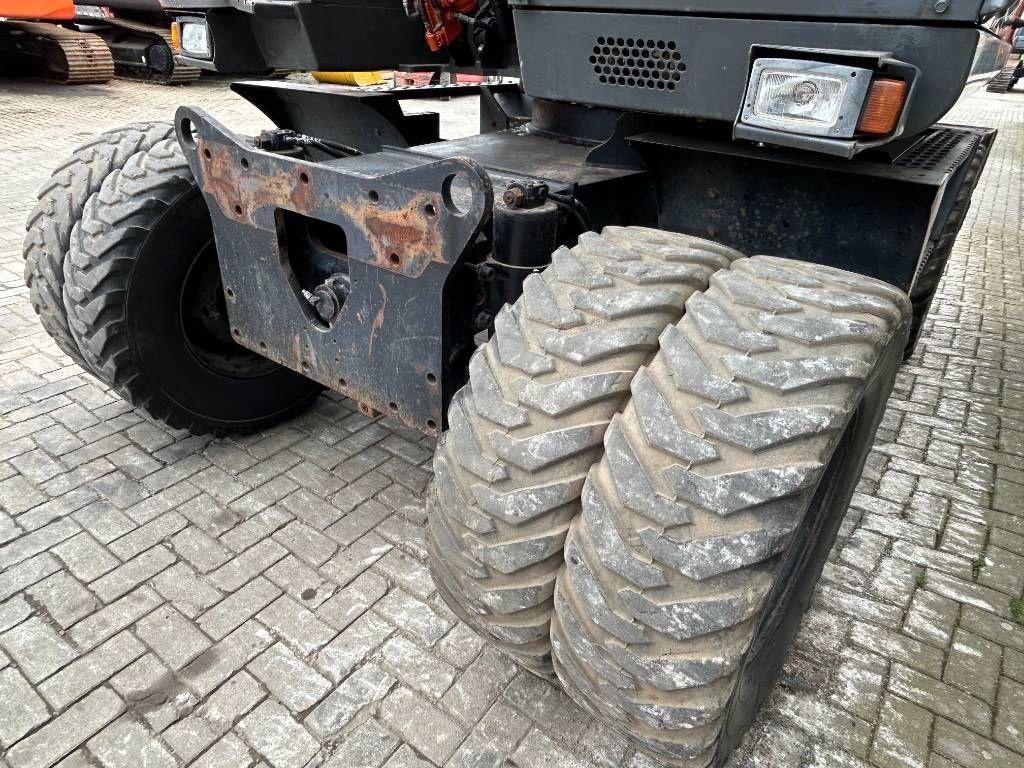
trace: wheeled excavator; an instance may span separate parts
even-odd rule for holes
[[[516,75],[521,84],[479,85],[480,134],[442,141],[436,113],[409,108],[427,89],[364,92],[321,84],[240,81],[233,89],[265,113],[274,126],[256,135],[239,135],[202,109],[182,105],[168,122],[132,125],[101,135],[63,164],[28,222],[26,274],[34,307],[53,339],[74,361],[141,411],[173,427],[216,435],[265,429],[306,409],[325,387],[348,397],[369,418],[385,416],[429,435],[436,444],[426,501],[428,563],[438,593],[464,622],[526,669],[559,682],[578,704],[656,762],[691,768],[723,766],[772,688],[847,510],[903,359],[913,353],[993,141],[991,129],[943,123],[944,114],[1003,68],[1010,46],[985,25],[1006,12],[1008,0],[346,0],[225,0],[200,12],[177,0],[183,62],[214,69],[239,57],[283,69],[370,70],[441,61],[463,71]],[[76,186],[76,168],[107,170]]]

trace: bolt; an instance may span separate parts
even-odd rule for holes
[[[505,205],[511,208],[517,208],[522,204],[525,198],[525,191],[521,186],[515,185],[510,185],[505,191],[502,198]]]
[[[944,13],[948,9],[949,5],[948,0],[936,0],[934,7],[934,11],[939,14]]]

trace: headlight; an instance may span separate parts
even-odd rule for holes
[[[205,22],[180,22],[180,44],[182,52],[190,56],[198,58],[211,58],[211,47],[208,29]]]
[[[792,121],[830,128],[835,125],[842,106],[843,97],[847,89],[847,82],[839,78],[771,70],[766,70],[761,73],[759,86],[754,97],[753,116],[769,120]]]
[[[741,118],[742,123],[791,133],[838,138],[851,138],[858,133],[888,133],[895,127],[902,109],[907,85],[899,80],[875,78],[872,70],[850,66],[802,60],[765,58],[754,61]],[[880,119],[875,107],[882,96],[885,103],[885,119]],[[861,120],[869,111],[873,114],[870,121]]]

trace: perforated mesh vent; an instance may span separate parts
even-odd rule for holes
[[[623,38],[619,37],[598,37],[589,59],[600,82],[608,85],[665,90],[674,90],[686,68],[675,42],[663,40]]]
[[[952,170],[960,165],[974,146],[974,134],[967,131],[948,128],[939,128],[905,152],[896,160],[895,164],[903,167],[926,170]]]

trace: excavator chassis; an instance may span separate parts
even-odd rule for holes
[[[258,149],[250,139],[232,134],[200,109],[180,108],[176,126],[194,175],[210,209],[235,341],[358,401],[370,411],[389,413],[429,435],[441,431],[450,397],[463,383],[474,334],[488,327],[504,303],[516,300],[528,273],[547,264],[555,247],[573,243],[581,230],[631,222],[711,238],[745,252],[800,253],[802,259],[878,277],[910,293],[935,236],[951,216],[951,204],[965,183],[972,158],[992,141],[992,130],[937,125],[895,153],[849,160],[744,146],[726,140],[688,139],[622,122],[619,114],[546,102],[535,103],[532,133],[511,129],[517,117],[484,112],[481,135],[447,142],[411,127],[397,100],[412,98],[410,92],[363,94],[338,89],[252,82],[234,87],[286,129],[344,143],[365,154],[337,159]],[[555,231],[539,212],[509,206],[501,193],[509,188],[532,189],[544,185],[555,199],[568,200]],[[311,296],[330,271],[347,272],[350,289],[336,317],[318,320]],[[557,133],[580,126],[585,117],[596,138],[571,143]],[[451,192],[456,177],[469,180],[461,200]],[[302,277],[319,269],[317,281]],[[276,312],[264,312],[268,297]]]

